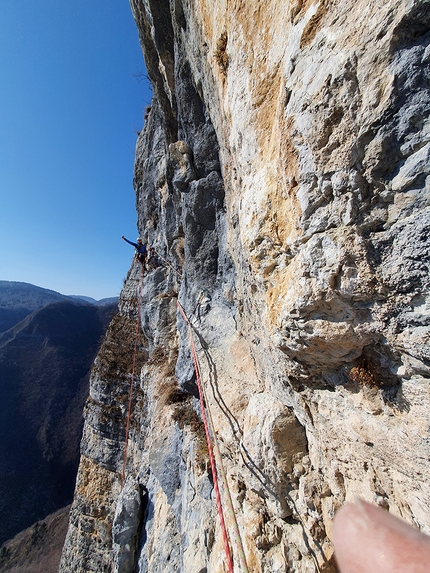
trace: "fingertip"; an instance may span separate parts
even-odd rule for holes
[[[336,558],[342,573],[398,573],[425,573],[430,557],[430,539],[419,531],[402,520],[375,506],[358,499],[357,503],[344,505],[336,514],[333,526],[333,534]]]
[[[338,510],[335,516],[333,526],[333,538],[335,549],[335,556],[342,573],[360,573],[364,572],[361,553],[363,524],[358,504],[347,503]]]

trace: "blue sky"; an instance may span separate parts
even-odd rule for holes
[[[134,241],[137,237],[135,199],[132,183],[136,132],[142,129],[144,110],[152,98],[147,81],[139,81],[146,72],[135,25],[128,0],[1,0],[0,19],[0,280],[24,281],[67,294],[81,294],[99,299],[119,294],[133,254],[133,249],[120,239],[122,234]]]

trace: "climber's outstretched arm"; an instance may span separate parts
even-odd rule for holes
[[[129,244],[135,247],[136,248],[138,247],[137,243],[135,243],[127,239],[123,236],[121,238]]]

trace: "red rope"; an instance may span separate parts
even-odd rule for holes
[[[200,371],[192,332],[191,325],[179,301],[177,301],[178,308],[181,314],[188,325],[190,342],[199,395],[203,421],[205,429],[207,443],[212,473],[214,482],[214,486],[218,511],[223,539],[228,569],[229,573],[234,573],[233,564],[228,540],[228,536],[223,511],[221,498],[219,488],[215,461],[211,441],[203,396],[201,381]]]
[[[219,487],[216,467],[204,402],[200,371],[192,331],[191,324],[178,300],[177,305],[181,314],[188,325],[190,342],[199,395],[200,402],[210,461],[214,484],[217,506],[227,562],[228,572],[234,573],[233,563],[230,549]],[[133,393],[135,369],[137,354],[137,347],[140,323],[140,305],[144,272],[142,267],[142,274],[140,282],[138,305],[138,314],[136,323],[133,362],[130,385],[126,425],[123,464],[121,478],[121,487],[124,487],[128,445]]]
[[[131,414],[133,394],[134,384],[135,369],[137,354],[137,347],[140,323],[140,308],[142,292],[142,287],[144,274],[144,270],[142,265],[142,273],[140,281],[138,303],[138,315],[136,321],[134,349],[132,368],[131,378],[129,392],[128,406],[126,424],[124,451],[122,471],[121,476],[121,489],[123,488],[125,480],[125,473],[127,458],[127,451],[128,447],[129,433]]]

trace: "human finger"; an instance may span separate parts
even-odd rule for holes
[[[336,559],[342,573],[430,573],[430,538],[400,519],[377,507],[360,500],[354,504],[347,504],[341,508],[335,516],[333,532]]]

